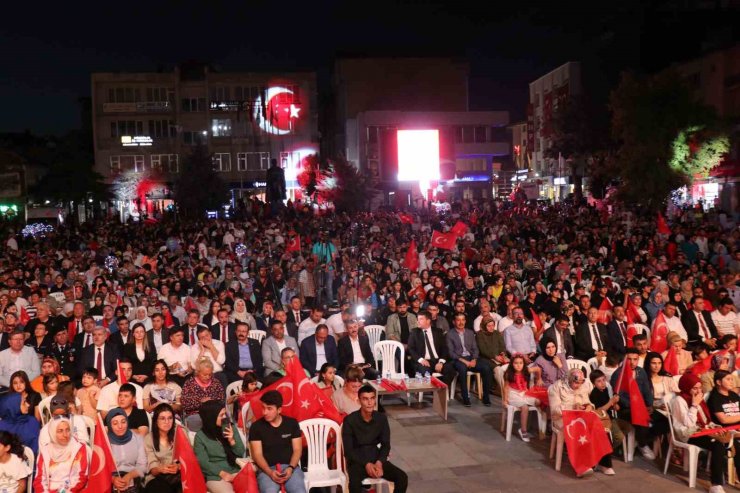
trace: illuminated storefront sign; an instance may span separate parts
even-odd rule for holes
[[[149,136],[121,136],[121,142],[122,146],[127,147],[138,147],[151,146],[153,143],[153,139]]]

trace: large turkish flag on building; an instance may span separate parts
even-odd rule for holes
[[[577,474],[582,474],[597,465],[603,456],[612,452],[612,447],[603,425],[595,412],[563,410],[562,414],[563,422],[563,433],[569,460],[573,468]]]

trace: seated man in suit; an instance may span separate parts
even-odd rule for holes
[[[170,342],[169,339],[169,329],[164,326],[164,315],[160,313],[155,313],[151,316],[152,324],[152,329],[147,332],[147,340],[151,351],[157,354],[161,348],[161,347]]]
[[[627,347],[627,325],[624,307],[620,306],[615,306],[613,310],[613,318],[607,325],[607,333],[610,350],[612,352],[619,355],[624,355]]]
[[[431,328],[431,314],[424,309],[419,315],[425,320],[425,329],[418,327],[410,331],[408,342],[408,352],[410,356],[412,368],[408,369],[409,374],[435,372],[442,374],[442,379],[449,387],[457,374],[455,368],[449,360],[447,346],[441,331]]]
[[[359,334],[359,323],[355,320],[349,320],[346,325],[347,336],[340,339],[338,346],[338,359],[339,361],[337,369],[342,373],[349,364],[357,364],[365,373],[366,378],[372,380],[376,378],[378,374],[375,368],[375,362],[373,354],[369,344],[368,336]]]
[[[234,339],[228,342],[225,346],[226,357],[225,364],[225,372],[229,383],[239,380],[242,380],[248,371],[254,371],[259,378],[262,378],[264,371],[260,343],[256,340],[248,337],[249,330],[249,326],[247,322],[237,322]]]
[[[586,362],[593,357],[606,357],[608,343],[606,328],[604,325],[597,322],[598,316],[598,308],[592,307],[587,310],[587,318],[586,322],[579,325],[576,330],[576,358]]]
[[[287,316],[286,327],[289,335],[294,338],[297,338],[298,331],[298,327],[303,320],[308,317],[302,312],[302,304],[299,296],[293,296],[290,300],[290,304],[284,307]]]
[[[119,354],[115,345],[106,342],[107,334],[107,330],[101,326],[95,326],[92,332],[92,337],[93,343],[82,350],[77,359],[77,373],[78,379],[81,379],[83,372],[86,368],[94,368],[98,371],[99,377],[97,384],[101,388],[116,380],[117,362],[119,358]]]
[[[276,372],[280,369],[282,364],[281,355],[281,351],[286,347],[293,348],[296,353],[299,354],[299,350],[295,339],[285,334],[285,327],[282,321],[273,318],[270,327],[271,335],[263,340],[261,349],[265,375]]]
[[[555,341],[557,348],[557,353],[562,355],[567,358],[573,358],[575,355],[575,349],[573,339],[569,329],[570,321],[569,316],[560,314],[555,320],[555,323],[543,333],[543,337],[548,337]]]
[[[235,335],[234,334],[236,328],[235,324],[229,321],[229,311],[223,307],[217,313],[218,322],[210,327],[213,339],[218,340],[225,344],[234,339]]]
[[[130,321],[124,316],[118,318],[116,322],[118,329],[118,331],[110,335],[108,339],[108,343],[114,345],[119,354],[123,354],[123,349],[131,336],[130,331]]]
[[[446,336],[447,347],[450,358],[459,378],[463,404],[467,407],[471,406],[467,381],[468,371],[478,372],[482,378],[483,406],[491,407],[490,395],[493,381],[493,370],[489,362],[484,358],[479,358],[479,350],[475,338],[474,332],[466,329],[466,316],[462,313],[456,313],[453,318],[454,329],[449,331]],[[425,345],[431,330],[431,316],[427,320],[425,311],[418,315],[419,327],[424,333]]]
[[[320,324],[316,327],[314,335],[304,339],[300,346],[300,361],[305,370],[309,372],[312,376],[317,374],[324,363],[328,363],[336,368],[338,364],[338,353],[336,343],[334,338],[329,336],[329,330],[327,324]]]
[[[713,320],[710,312],[704,309],[705,305],[704,298],[700,296],[694,296],[691,300],[692,309],[686,312],[682,315],[681,320],[689,338],[688,342],[690,346],[695,346],[702,342],[712,349],[717,348],[718,332]]]

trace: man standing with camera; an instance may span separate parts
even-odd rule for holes
[[[312,255],[318,266],[318,273],[317,300],[316,304],[319,305],[323,304],[327,305],[331,305],[333,301],[333,281],[335,269],[334,263],[337,254],[337,250],[335,246],[330,240],[326,231],[319,232],[319,239],[314,244],[312,248]]]

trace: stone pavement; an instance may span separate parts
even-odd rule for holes
[[[464,408],[459,401],[450,402],[447,424],[432,411],[428,396],[427,402],[410,408],[399,400],[390,398],[384,400],[384,406],[390,421],[392,440],[391,461],[409,473],[409,492],[430,493],[473,493],[477,492],[498,493],[536,492],[541,493],[620,492],[637,493],[641,490],[653,493],[696,491],[708,491],[709,486],[708,475],[700,470],[696,490],[688,489],[688,474],[676,466],[671,466],[667,475],[662,475],[663,458],[648,463],[636,450],[634,463],[625,464],[620,458],[613,461],[617,476],[608,477],[598,472],[581,479],[576,478],[564,451],[563,464],[560,472],[554,471],[554,461],[549,460],[549,435],[545,441],[533,438],[529,444],[522,442],[514,432],[511,442],[506,442],[501,430],[501,400],[494,397],[492,408],[486,408],[473,397],[473,408]],[[536,420],[532,414],[530,431],[536,427]],[[725,487],[728,493],[735,490],[731,487]],[[518,416],[515,422],[515,431],[518,426]]]

